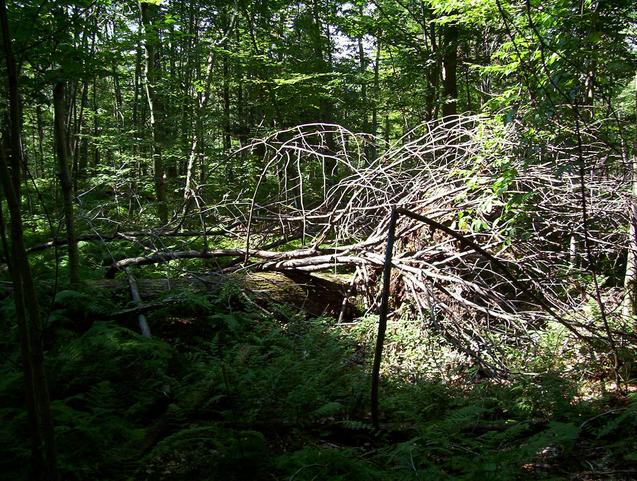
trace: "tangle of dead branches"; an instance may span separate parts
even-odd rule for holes
[[[367,310],[376,310],[379,296],[376,284],[384,262],[383,251],[390,209],[394,206],[431,220],[431,226],[403,214],[398,221],[393,259],[392,300],[394,315],[412,313],[447,341],[495,373],[504,371],[511,346],[532,356],[538,330],[550,320],[563,324],[574,337],[608,346],[633,342],[620,315],[621,281],[627,241],[629,179],[620,154],[592,134],[583,133],[581,146],[569,139],[568,132],[536,142],[524,138],[524,129],[514,123],[504,126],[483,116],[458,116],[451,120],[426,122],[384,149],[368,147],[379,140],[328,124],[308,124],[277,132],[244,148],[241,155],[258,155],[262,168],[250,198],[215,206],[216,214],[242,226],[245,248],[212,251],[157,254],[138,263],[152,263],[174,258],[235,256],[238,260],[224,269],[297,270],[309,272],[327,270],[353,274],[352,287],[364,295]],[[615,278],[609,275],[603,288],[604,309],[612,319],[612,329],[604,329],[592,313],[600,310],[586,280],[591,272],[616,272]],[[283,251],[262,248],[264,244],[287,237],[301,240],[302,248]],[[111,266],[111,273],[137,262],[125,259]],[[582,197],[587,201],[587,225],[582,224]],[[461,239],[435,227],[436,223],[460,235]],[[584,161],[586,176],[582,184],[579,168]],[[469,246],[480,246],[486,256]],[[370,158],[370,151],[384,153]],[[585,253],[584,234],[589,244]]]
[[[583,149],[573,142],[555,140],[534,145],[524,140],[517,125],[502,126],[484,117],[462,116],[449,121],[427,122],[405,135],[376,158],[366,158],[368,143],[375,140],[366,135],[357,135],[336,125],[310,124],[283,131],[254,142],[249,149],[263,153],[261,174],[246,216],[246,258],[254,269],[346,270],[355,273],[354,285],[366,284],[368,308],[374,309],[379,295],[369,284],[378,277],[390,208],[394,206],[417,213],[453,229],[509,267],[525,290],[493,266],[493,262],[444,233],[403,215],[398,222],[394,255],[393,308],[409,309],[463,351],[495,370],[505,370],[506,346],[532,347],[535,329],[550,319],[547,308],[579,338],[609,343],[608,334],[585,314],[595,302],[591,292],[587,292],[586,276],[592,269],[621,270],[626,244],[628,179],[620,155],[600,140],[588,134]],[[256,258],[250,253],[253,236],[277,224],[280,233],[299,232],[307,251],[295,259],[289,251],[279,259]],[[588,235],[595,265],[585,256],[581,207],[582,195],[578,167],[583,157],[587,174],[584,194],[588,202]],[[618,313],[619,297],[606,288],[607,310],[615,317],[613,336],[626,332]],[[619,284],[618,279],[608,279],[608,285]]]

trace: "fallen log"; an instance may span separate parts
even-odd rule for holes
[[[341,254],[343,249],[309,249],[305,248],[292,251],[280,252],[253,249],[249,250],[249,257],[254,257],[270,261],[271,262],[259,265],[258,270],[290,270],[305,267],[320,265],[355,265],[365,263],[364,259],[354,256]],[[169,261],[181,259],[207,259],[245,256],[247,250],[235,248],[233,249],[195,250],[163,252],[147,256],[126,258],[113,262],[105,274],[105,278],[114,278],[116,273],[128,267],[165,263]]]
[[[148,313],[154,310],[179,305],[179,297],[165,299],[167,293],[187,289],[215,296],[230,285],[236,286],[237,291],[244,292],[257,304],[266,307],[273,304],[283,304],[295,307],[313,316],[328,315],[338,318],[345,302],[345,319],[352,319],[359,311],[350,289],[350,279],[345,276],[326,274],[310,274],[302,272],[236,272],[236,273],[195,276],[173,279],[137,279],[138,294],[146,301],[141,305],[115,312],[110,317],[115,319],[136,318],[141,313]],[[129,286],[126,278],[116,279],[93,280],[87,282],[91,289],[112,291],[114,295],[120,293],[128,297]]]

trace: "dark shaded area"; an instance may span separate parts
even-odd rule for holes
[[[328,318],[311,318],[287,306],[269,304],[273,316],[266,316],[231,289],[212,299],[189,291],[177,292],[178,301],[152,313],[148,319],[157,338],[147,339],[116,322],[90,321],[102,309],[113,309],[111,301],[75,291],[59,293],[47,326],[47,368],[60,455],[60,469],[63,480],[235,480],[512,479],[632,479],[637,469],[637,458],[634,454],[637,405],[632,398],[609,397],[588,402],[577,398],[575,384],[557,375],[525,378],[502,385],[487,382],[448,384],[426,380],[410,382],[384,377],[381,392],[381,430],[375,430],[370,423],[368,393],[371,346],[360,336]],[[2,301],[0,400],[0,450],[6,454],[0,462],[0,479],[23,479],[29,454],[22,386],[10,301]],[[591,478],[593,469],[605,474]]]

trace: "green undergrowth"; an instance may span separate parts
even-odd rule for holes
[[[381,396],[381,430],[374,429],[369,422],[369,371],[374,325],[372,318],[344,328],[328,318],[309,318],[284,306],[269,306],[267,315],[230,287],[213,300],[188,291],[175,296],[179,301],[148,315],[155,337],[148,339],[131,330],[133,322],[108,320],[107,312],[117,307],[88,293],[64,291],[41,303],[52,308],[46,326],[48,372],[62,480],[83,480],[487,480],[548,479],[632,479],[637,466],[637,400],[632,397],[581,400],[576,381],[556,371],[499,381],[464,378],[451,368],[457,360],[439,350],[411,323],[390,325]],[[0,437],[0,479],[25,480],[29,451],[17,338],[10,299],[1,302]]]

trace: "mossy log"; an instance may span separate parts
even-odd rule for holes
[[[358,313],[353,299],[342,301],[348,296],[349,280],[343,276],[297,272],[288,272],[284,273],[272,271],[223,274],[211,276],[196,276],[174,279],[137,279],[140,297],[144,301],[141,306],[115,313],[117,317],[150,310],[165,303],[157,301],[171,290],[190,289],[200,292],[216,295],[227,289],[246,294],[248,299],[267,309],[270,304],[283,304],[295,307],[313,316],[326,315],[338,317],[345,304],[345,318],[350,318]],[[128,285],[125,279],[105,279],[88,281],[90,287],[97,290],[119,292],[128,293]]]

